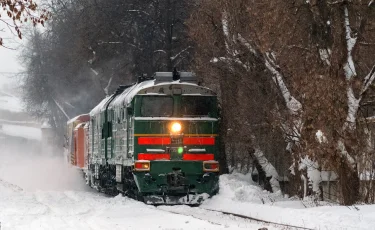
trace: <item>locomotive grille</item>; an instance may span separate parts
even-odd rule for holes
[[[185,186],[187,182],[187,178],[186,180],[185,175],[181,170],[178,170],[167,174],[167,182],[170,190],[171,189],[184,189]]]

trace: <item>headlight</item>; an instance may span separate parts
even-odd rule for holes
[[[134,170],[137,171],[150,171],[150,162],[148,161],[136,161],[134,164]]]
[[[182,128],[180,123],[176,122],[174,122],[171,127],[172,134],[173,133],[177,133],[181,132],[181,130]]]
[[[203,171],[206,172],[219,172],[219,163],[216,161],[204,161],[203,164]]]

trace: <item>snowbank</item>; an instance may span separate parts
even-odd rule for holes
[[[41,140],[41,129],[39,128],[29,127],[25,126],[17,125],[4,124],[1,129],[0,132],[10,136],[22,137],[24,138],[36,140]]]
[[[335,206],[329,206],[313,207],[313,202],[289,199],[284,197],[280,194],[271,194],[258,187],[251,179],[250,175],[235,174],[229,175],[222,175],[220,178],[220,191],[218,195],[204,202],[201,207],[213,210],[224,211],[234,213],[283,224],[287,224],[314,229],[328,229],[332,230],[355,229],[375,229],[375,205],[362,205],[353,207]]]
[[[0,92],[0,106],[1,110],[7,110],[13,112],[22,112],[23,110],[22,104],[19,98],[16,97],[12,95],[2,92]]]

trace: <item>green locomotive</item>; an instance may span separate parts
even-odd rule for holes
[[[198,204],[206,198],[218,192],[218,173],[219,169],[218,156],[218,121],[217,98],[214,92],[207,88],[197,85],[195,76],[189,72],[176,72],[156,72],[153,77],[140,77],[135,85],[122,86],[112,95],[106,98],[90,112],[90,121],[88,127],[87,179],[90,185],[102,191],[115,194],[119,192],[151,204]]]

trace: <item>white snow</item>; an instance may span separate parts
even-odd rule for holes
[[[213,210],[220,210],[253,217],[279,223],[287,224],[314,229],[328,229],[332,230],[353,229],[374,229],[375,223],[375,205],[340,206],[336,206],[332,204],[322,203],[326,206],[314,207],[317,205],[315,202],[308,200],[303,201],[295,199],[288,199],[282,196],[281,193],[272,194],[262,190],[251,181],[250,175],[232,174],[234,175],[224,175],[220,177],[220,193],[200,206],[206,208]]]
[[[321,60],[325,62],[329,67],[331,64],[329,59],[331,54],[331,50],[329,49],[319,49],[319,52]],[[328,25],[329,20],[327,23]]]
[[[52,128],[52,127],[48,121],[44,121],[41,126],[41,129],[48,129]]]
[[[41,140],[41,129],[39,128],[29,127],[20,125],[16,125],[4,124],[0,130],[0,134],[4,134],[10,136],[21,137],[29,139],[40,140]]]
[[[286,103],[287,107],[291,114],[296,114],[301,111],[302,107],[302,105],[296,98],[292,96],[287,86],[284,81],[283,76],[275,67],[277,66],[273,60],[273,55],[268,52],[266,52],[265,59],[265,65],[269,71],[273,74],[272,78],[274,82],[279,88],[283,96]]]
[[[347,62],[344,67],[346,78],[347,80],[351,80],[353,77],[357,75],[353,60],[352,53],[354,46],[356,45],[357,39],[356,34],[353,38],[351,34],[353,32],[352,31],[350,27],[349,14],[348,9],[345,5],[344,11],[345,15],[345,30],[347,45]]]
[[[254,154],[255,157],[257,158],[258,162],[262,167],[266,174],[266,177],[271,177],[270,182],[272,189],[273,192],[279,192],[280,190],[280,185],[278,181],[279,177],[278,179],[279,176],[276,169],[274,167],[268,160],[265,156],[264,152],[259,149],[261,148],[256,148]]]
[[[89,114],[91,115],[89,116],[94,116],[94,115],[99,113],[101,110],[102,112],[102,110],[104,106],[111,98],[112,97],[108,96],[102,100],[98,105],[91,110]],[[74,117],[73,119],[75,119]]]
[[[228,22],[228,17],[227,12],[224,11],[222,14],[222,19],[223,33],[226,39],[229,39],[229,35]],[[225,43],[226,49],[228,54],[233,52],[230,52],[230,49],[227,41],[225,41]]]
[[[316,133],[316,137],[319,143],[326,142],[327,140],[325,136],[321,130],[318,130]]]
[[[299,166],[299,169],[306,169],[309,181],[312,185],[312,188],[315,193],[320,194],[319,186],[322,180],[321,173],[320,168],[319,170],[319,165],[316,161],[312,161],[307,155],[306,157],[301,159],[301,162]],[[304,191],[305,194],[307,192],[307,188],[305,186]],[[303,178],[304,180],[308,178]],[[303,184],[306,186],[306,183]],[[306,196],[307,195],[303,196],[306,197]]]
[[[7,93],[1,92],[0,93],[0,110],[7,110],[11,112],[22,112],[23,109],[22,104],[19,98],[16,97]]]

